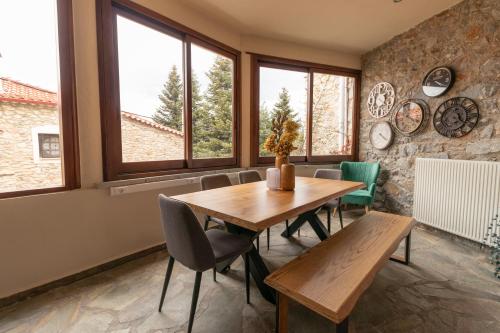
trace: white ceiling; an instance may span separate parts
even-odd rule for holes
[[[368,51],[415,26],[425,20],[460,2],[462,0],[403,0],[397,4],[390,0],[183,0],[187,5],[237,30],[243,34],[264,37],[346,52],[361,54]]]

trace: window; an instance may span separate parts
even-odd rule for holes
[[[104,169],[105,180],[123,179],[226,167],[236,167],[239,162],[239,139],[237,135],[239,104],[238,80],[240,52],[180,25],[154,12],[135,4],[109,0],[98,1],[99,48],[101,83],[101,108],[102,112]]]
[[[0,34],[0,198],[75,189],[79,186],[79,176],[75,97],[75,83],[73,63],[72,14],[71,0],[2,0],[0,4],[0,31],[9,32]]]
[[[39,155],[41,158],[50,159],[59,158],[60,156],[59,135],[55,134],[39,134]]]
[[[271,120],[276,112],[284,113],[299,123],[299,136],[294,145],[297,149],[293,151],[290,158],[291,162],[336,162],[344,160],[354,160],[357,155],[357,124],[359,116],[359,93],[360,71],[267,56],[252,54],[252,165],[271,164],[275,157],[264,149],[263,144],[271,130]]]

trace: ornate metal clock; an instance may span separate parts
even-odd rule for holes
[[[427,125],[429,118],[429,109],[425,101],[417,99],[409,99],[402,102],[397,106],[395,111],[392,116],[392,124],[396,132],[404,136],[412,136],[417,134],[423,130]]]
[[[368,108],[369,112],[372,116],[376,118],[380,118],[386,116],[391,110],[394,104],[395,98],[395,94],[394,89],[390,83],[386,82],[381,82],[374,86],[369,95],[367,103]]]
[[[454,73],[452,69],[448,67],[438,67],[431,70],[425,77],[422,83],[422,87],[424,94],[430,97],[436,97],[444,94],[450,89],[453,84],[454,80]]]
[[[381,150],[387,149],[391,145],[393,141],[394,135],[390,124],[385,121],[381,121],[383,122],[378,122],[374,124],[370,130],[369,137],[371,143],[374,148]]]
[[[433,120],[434,127],[438,133],[449,138],[456,138],[461,137],[469,133],[476,125],[479,119],[479,110],[477,104],[471,99],[463,97],[456,97],[445,101],[439,106],[434,115]]]

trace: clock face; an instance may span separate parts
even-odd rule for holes
[[[439,67],[430,71],[426,76],[422,84],[422,88],[425,95],[432,97],[440,96],[450,89],[453,83],[454,79],[454,74],[451,68],[445,67]]]
[[[394,104],[395,98],[395,93],[392,85],[386,82],[382,82],[374,86],[369,95],[367,103],[368,109],[371,115],[376,118],[380,118],[385,116],[389,113],[392,108]]]
[[[479,119],[479,110],[475,102],[471,99],[463,97],[455,97],[444,102],[439,106],[434,115],[433,121],[435,129],[442,135],[451,138],[456,138],[461,137],[469,133],[476,125]]]
[[[422,130],[426,125],[428,121],[429,110],[427,104],[422,100],[410,99],[404,101],[400,103],[392,117],[392,123],[397,132],[402,135],[407,136],[411,136],[416,134]]]
[[[381,150],[386,149],[391,145],[393,140],[394,134],[391,127],[390,123],[383,121],[385,122],[379,122],[373,125],[370,131],[369,137],[370,141],[374,148]]]

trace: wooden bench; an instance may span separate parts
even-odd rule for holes
[[[407,264],[409,263],[409,255],[411,230],[415,222],[413,218],[372,211],[271,274],[265,279],[266,283],[277,291],[276,332],[287,332],[287,317],[288,299],[293,300],[329,319],[337,325],[337,332],[348,332],[348,317],[361,295],[371,284],[377,272],[384,266],[389,258]],[[400,243],[406,237],[405,259],[391,258]]]

